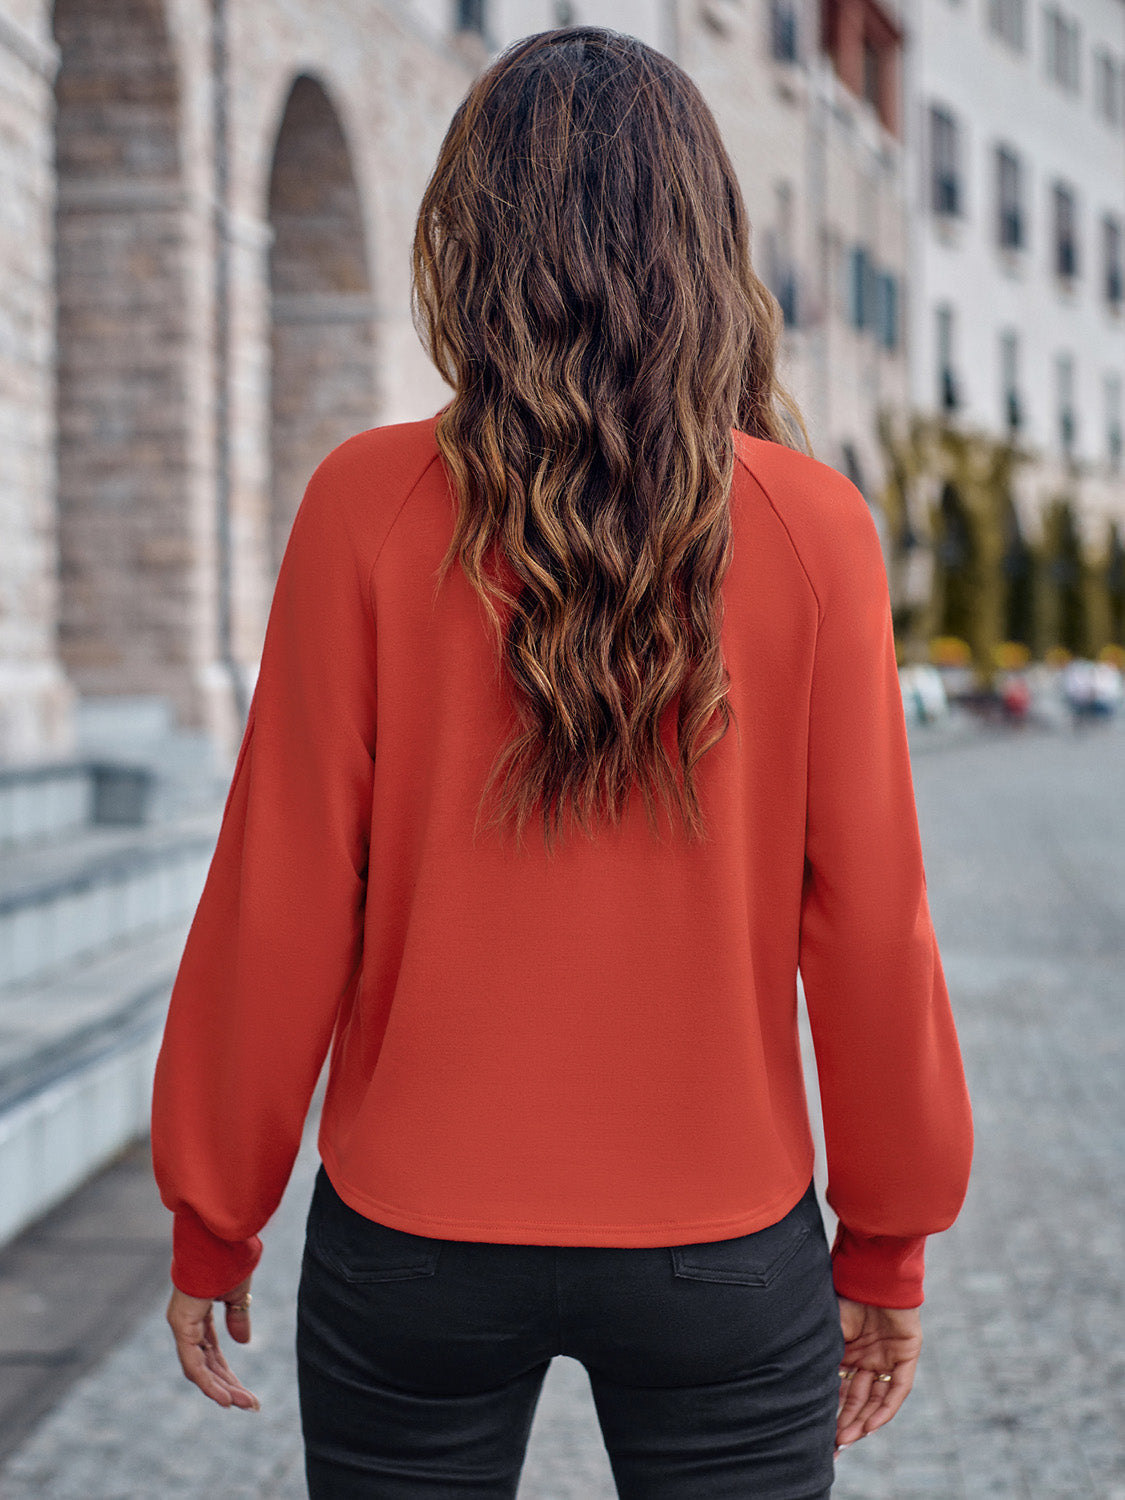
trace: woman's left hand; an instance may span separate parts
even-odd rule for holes
[[[841,1385],[837,1422],[836,1453],[889,1422],[895,1416],[912,1388],[922,1345],[921,1317],[919,1308],[897,1309],[863,1304],[839,1296],[841,1324],[845,1342],[845,1352],[840,1369]]]
[[[174,1335],[178,1355],[186,1378],[198,1386],[206,1396],[225,1408],[233,1406],[248,1410],[261,1410],[258,1398],[245,1388],[232,1371],[218,1345],[213,1316],[213,1300],[192,1297],[174,1287],[165,1315]],[[248,1277],[225,1295],[227,1331],[236,1342],[246,1344],[250,1339],[249,1290],[252,1277]],[[245,1303],[244,1307],[229,1305]]]

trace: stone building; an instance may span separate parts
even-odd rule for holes
[[[745,184],[757,261],[788,314],[784,373],[807,415],[818,455],[849,470],[874,497],[879,475],[874,410],[906,396],[906,362],[897,316],[906,257],[893,24],[883,24],[875,72],[854,28],[821,49],[818,18],[789,0],[612,0],[581,6],[538,0],[328,0],[304,7],[252,0],[3,0],[0,9],[2,152],[0,414],[7,436],[0,519],[0,763],[64,755],[93,735],[124,743],[144,724],[144,704],[165,706],[170,724],[205,734],[228,756],[238,739],[281,549],[306,479],[320,457],[353,430],[432,412],[447,392],[420,349],[408,315],[408,248],[417,204],[451,110],[491,51],[518,35],[567,21],[596,20],[632,31],[683,61],[711,99]]]
[[[405,8],[354,3],[300,7],[187,0],[60,0],[52,7],[23,0],[0,9],[0,107],[4,115],[2,419],[8,436],[0,578],[0,754],[8,760],[67,751],[75,734],[74,702],[164,697],[180,725],[205,727],[228,745],[237,734],[283,538],[311,468],[338,440],[371,423],[415,414],[440,394],[409,325],[405,253],[415,205],[447,117],[474,66],[449,37],[430,34]]]

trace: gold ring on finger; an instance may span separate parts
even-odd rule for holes
[[[880,1382],[890,1382],[892,1379],[892,1375],[888,1373],[881,1373],[876,1375],[875,1379]]]

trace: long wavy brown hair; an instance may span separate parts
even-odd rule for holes
[[[598,817],[618,824],[638,784],[653,834],[657,794],[695,842],[708,836],[693,773],[699,760],[728,730],[733,714],[721,649],[722,583],[731,558],[732,427],[792,446],[811,447],[800,411],[774,375],[781,308],[750,265],[748,220],[740,188],[711,111],[683,69],[635,37],[583,25],[534,35],[512,44],[480,75],[454,114],[419,210],[412,254],[414,322],[427,351],[455,394],[439,416],[435,435],[457,499],[456,527],[436,580],[458,560],[483,604],[510,679],[516,723],[485,784],[476,824],[490,792],[498,788],[491,824],[515,820],[518,841],[537,808],[550,851],[567,809],[587,834]],[[671,755],[661,726],[675,703],[675,742]]]

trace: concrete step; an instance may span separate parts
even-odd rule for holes
[[[92,955],[111,944],[172,922],[195,909],[218,832],[221,808],[212,806],[143,828],[92,827],[57,840],[10,852],[0,860],[0,990],[57,972],[79,957]]]
[[[89,757],[76,757],[0,767],[0,854],[66,837],[91,824],[136,825],[146,822],[159,779],[156,769],[149,765]]]
[[[68,760],[0,768],[0,1244],[5,1244],[70,1194],[149,1127],[152,1075],[171,989],[214,848],[230,776],[202,735],[176,731],[162,702],[133,699],[92,705],[81,721],[77,752]]]
[[[57,837],[89,824],[93,819],[94,787],[87,761],[72,759],[0,767],[0,852],[16,848],[50,837]]]
[[[0,997],[0,1244],[6,1243],[90,1176],[148,1127],[153,1071],[169,997],[190,924],[190,915],[72,966],[54,977],[7,989]]]
[[[224,756],[206,731],[178,727],[170,700],[154,695],[115,695],[78,698],[75,709],[76,740],[81,753],[96,761],[145,767],[153,780],[147,811],[151,821],[161,821],[193,809],[205,808],[225,795],[233,768],[233,756]]]

